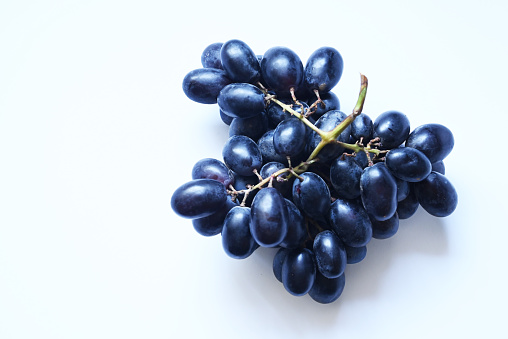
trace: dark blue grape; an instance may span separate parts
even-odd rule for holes
[[[432,164],[432,171],[438,172],[439,173],[445,175],[445,166],[443,161],[441,160],[440,160],[433,163]]]
[[[301,120],[295,117],[292,117],[279,123],[274,132],[273,139],[274,147],[276,152],[280,155],[294,157],[303,151],[305,144],[305,140],[307,128]]]
[[[339,196],[348,199],[353,199],[360,196],[360,178],[364,170],[355,162],[354,157],[346,156],[341,156],[333,161],[330,168],[330,181]]]
[[[229,256],[236,259],[242,259],[246,258],[252,254],[258,246],[254,240],[250,233],[249,226],[251,218],[251,212],[249,207],[234,206],[228,213],[225,219],[222,231],[222,242],[223,248],[228,255]]]
[[[382,221],[376,220],[375,218],[371,218],[372,226],[372,237],[378,239],[386,239],[391,237],[395,235],[398,230],[399,226],[399,218],[396,212],[392,217],[386,220]]]
[[[431,174],[424,180],[415,184],[414,186],[417,198],[421,206],[430,214],[437,217],[446,217],[453,213],[457,206],[458,202],[458,195],[452,183],[442,174],[435,172],[431,172]]]
[[[356,142],[362,139],[363,145],[367,145],[370,140],[373,139],[373,135],[374,131],[373,123],[370,117],[363,113],[354,119],[351,125],[351,135]]]
[[[373,158],[373,154],[371,153],[370,152],[368,156],[364,151],[360,151],[359,153],[355,154],[354,159],[357,164],[363,169],[365,169],[368,165],[369,167],[369,157],[371,161]]]
[[[249,188],[248,186],[253,186],[259,183],[258,177],[254,175],[247,176],[243,176],[236,173],[234,173],[234,179],[235,177],[234,186],[235,190],[240,191],[245,190]],[[259,190],[252,190],[248,195],[245,201],[245,206],[250,206],[255,196]],[[239,193],[237,198],[239,203],[243,202],[244,193]]]
[[[333,229],[345,245],[355,247],[365,246],[372,239],[372,225],[369,216],[363,207],[354,200],[343,199],[339,198],[334,201],[331,205],[329,216],[330,223]]]
[[[211,179],[216,180],[224,184],[225,187],[227,188],[234,183],[234,176],[230,169],[221,161],[213,158],[205,158],[200,160],[193,166],[192,171],[192,179]]]
[[[344,113],[337,110],[333,110],[326,113],[316,121],[315,126],[322,130],[324,133],[332,130],[344,120],[348,116]],[[344,150],[344,147],[336,143],[332,143],[325,146],[318,155],[320,162],[328,162],[336,158],[342,154]],[[309,154],[314,150],[321,140],[321,136],[313,131],[308,134],[307,143],[307,151]],[[336,139],[342,142],[348,142],[351,130],[351,126],[348,126]]]
[[[223,70],[212,68],[200,68],[190,72],[184,77],[182,87],[184,92],[188,98],[196,102],[204,104],[215,104],[220,93],[223,88],[232,82]]]
[[[432,167],[430,160],[420,151],[414,148],[408,147],[402,147],[400,148],[396,148],[391,150],[387,153],[385,162],[387,167],[394,176],[405,181],[414,182],[422,181],[424,179],[430,174]]]
[[[345,274],[333,279],[326,278],[318,272],[316,272],[316,277],[312,288],[308,293],[311,298],[315,301],[322,304],[328,304],[333,302],[337,300],[341,295],[344,289],[345,285]]]
[[[360,262],[366,257],[367,251],[367,246],[355,247],[353,247],[345,245],[345,248],[347,256],[347,264],[355,264]]]
[[[285,259],[290,250],[285,248],[279,248],[279,249],[276,253],[273,260],[273,267],[272,265],[274,275],[279,282],[282,282],[282,266]]]
[[[400,112],[396,111],[387,111],[378,116],[375,120],[373,126],[374,131],[373,136],[379,138],[380,148],[383,149],[391,149],[397,147],[403,143],[409,135],[410,129],[410,124],[407,116]]]
[[[230,125],[229,132],[229,136],[238,135],[243,135],[248,137],[255,141],[257,141],[268,129],[268,120],[264,111],[261,114],[253,117],[247,118],[234,118]]]
[[[274,187],[267,187],[260,190],[256,195],[251,205],[251,219],[250,228],[252,236],[259,245],[265,247],[273,247],[279,245],[287,234],[288,224],[288,215],[285,201],[281,194]]]
[[[286,206],[288,211],[288,228],[287,233],[283,240],[280,244],[280,246],[285,248],[292,249],[299,247],[306,239],[308,235],[306,227],[305,220],[301,212],[291,200],[285,199]]]
[[[304,71],[304,79],[306,87],[311,91],[316,90],[320,92],[328,92],[338,83],[341,77],[343,69],[343,61],[342,57],[338,51],[331,47],[321,47],[312,53],[307,62]]]
[[[268,105],[267,110],[267,115],[269,120],[271,124],[275,127],[281,122],[287,119],[292,117],[293,115],[287,111],[284,110],[281,106],[273,102]],[[287,105],[290,105],[292,109],[298,113],[302,114],[302,105],[303,107],[303,113],[307,112],[308,106],[306,103],[301,102],[301,106],[296,104],[290,99],[282,99],[281,102]]]
[[[234,207],[238,205],[229,199],[226,199],[226,203],[223,208],[212,214],[206,217],[192,220],[193,227],[199,234],[207,237],[216,235],[222,232],[223,224],[227,213]]]
[[[378,220],[386,220],[393,216],[397,207],[397,185],[394,178],[387,168],[384,163],[377,163],[375,165],[365,168],[360,180],[361,194],[362,203],[368,213]]]
[[[223,69],[220,57],[220,51],[222,47],[223,43],[219,42],[215,43],[213,43],[206,47],[203,51],[201,55],[201,61],[202,65],[206,68],[210,68]]]
[[[400,219],[407,219],[414,215],[417,210],[419,206],[419,202],[414,189],[414,185],[410,183],[409,188],[409,193],[405,199],[398,202],[397,210],[397,214]]]
[[[264,163],[273,162],[277,162],[287,164],[287,158],[277,153],[275,150],[273,142],[273,135],[275,131],[274,129],[268,131],[258,140],[257,144],[262,155],[263,161]]]
[[[408,195],[410,190],[409,182],[406,181],[398,178],[396,177],[393,178],[395,179],[397,186],[397,202],[404,200]]]
[[[289,92],[292,87],[295,91],[300,86],[303,80],[303,65],[297,54],[288,48],[284,47],[274,47],[266,51],[261,61],[261,73],[268,87],[276,92]]]
[[[220,109],[226,114],[235,118],[246,118],[258,116],[265,110],[265,101],[263,92],[259,88],[247,83],[232,83],[223,88],[218,95],[217,100]]]
[[[229,126],[233,120],[234,118],[226,114],[221,110],[219,110],[221,120],[225,123],[223,124],[225,124]]]
[[[452,151],[454,144],[454,138],[452,132],[445,126],[438,124],[426,124],[418,127],[412,131],[407,140],[405,146],[415,148],[424,153],[429,159],[432,164],[443,159]]]
[[[245,42],[234,39],[235,40],[230,40],[224,43],[221,49],[220,54],[222,65],[228,76],[231,79],[235,82],[254,83],[258,82],[261,75],[259,63],[255,54],[249,46]]]
[[[290,197],[292,185],[294,178],[287,180],[283,180],[288,176],[288,172],[285,172],[272,179],[272,186],[278,190],[284,197]],[[270,177],[275,173],[287,167],[279,162],[269,162],[264,164],[259,173],[261,177],[266,178]]]
[[[261,153],[256,143],[251,139],[245,136],[240,135],[236,135],[229,138],[223,148],[222,154],[224,161],[228,168],[229,168],[239,175],[247,176],[254,175],[254,170],[260,171],[263,161]]]
[[[337,235],[332,231],[326,230],[319,233],[315,238],[313,244],[313,252],[315,256],[316,266],[320,273],[327,278],[336,278],[343,274],[346,266],[347,260],[345,248],[343,243]]]
[[[319,95],[322,102],[315,106],[315,110],[312,114],[313,118],[317,119],[327,112],[333,110],[340,110],[340,103],[339,99],[335,93],[331,92],[326,92]],[[310,106],[318,99],[314,96],[306,102]]]
[[[292,250],[287,254],[282,266],[282,282],[286,290],[291,294],[297,296],[302,296],[308,293],[314,283],[316,275],[316,269],[312,252],[309,249],[304,248]]]
[[[326,220],[326,217],[330,208],[331,198],[329,189],[326,183],[318,174],[311,172],[307,172],[300,174],[302,180],[296,179],[293,184],[292,195],[294,204],[298,207],[309,217],[319,220]]]
[[[222,183],[218,181],[210,179],[197,179],[186,183],[177,188],[174,192],[171,199],[171,206],[175,213],[181,217],[193,219],[206,217],[220,210],[226,204],[227,194],[226,189]]]

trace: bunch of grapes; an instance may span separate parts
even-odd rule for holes
[[[304,64],[296,53],[286,47],[273,47],[259,57],[244,41],[232,40],[207,46],[201,56],[202,68],[190,71],[183,80],[183,89],[188,98],[199,103],[218,104],[221,119],[229,128],[229,137],[222,150],[223,160],[208,158],[199,160],[192,169],[192,180],[182,185],[173,192],[171,203],[174,212],[182,217],[191,219],[196,232],[205,236],[221,235],[223,248],[227,255],[236,259],[248,258],[259,246],[278,248],[273,260],[273,273],[291,295],[300,296],[307,294],[318,303],[330,303],[338,299],[344,289],[346,265],[358,263],[366,257],[368,241],[389,238],[397,232],[400,219],[410,218],[420,206],[434,217],[446,217],[454,211],[458,203],[456,189],[445,176],[443,160],[452,150],[455,142],[451,131],[443,125],[431,123],[412,129],[406,115],[398,111],[387,111],[372,119],[362,112],[368,85],[367,78],[362,75],[358,101],[350,115],[341,112],[339,99],[331,90],[340,80],[343,69],[343,59],[336,49],[329,47],[318,48]]]

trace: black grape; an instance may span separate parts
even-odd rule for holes
[[[273,265],[272,267],[274,275],[279,282],[282,282],[282,266],[285,259],[290,250],[285,248],[279,248],[279,249],[276,253],[273,260]]]
[[[267,187],[260,190],[256,195],[251,205],[251,215],[250,230],[253,237],[260,246],[267,247],[273,247],[279,245],[287,234],[288,224],[288,215],[285,200],[277,189],[271,187]]]
[[[216,235],[222,232],[223,224],[227,213],[234,207],[238,205],[229,199],[226,199],[226,203],[223,208],[212,214],[206,217],[195,219],[192,220],[193,227],[199,234],[207,237]]]
[[[234,118],[226,114],[221,110],[219,108],[220,117],[221,119],[224,123],[225,124],[229,126],[233,120]]]
[[[391,149],[399,146],[406,140],[409,135],[410,129],[410,124],[407,116],[400,112],[396,111],[388,111],[379,115],[375,120],[373,126],[373,137],[377,137],[380,138],[380,149]]]
[[[213,43],[206,47],[203,51],[201,55],[201,61],[202,65],[206,68],[210,68],[223,69],[220,57],[220,51],[222,47],[223,43],[219,42],[215,43]]]
[[[182,185],[175,190],[171,199],[171,206],[175,213],[181,217],[193,219],[206,217],[218,211],[226,204],[227,194],[226,189],[221,182],[211,179],[197,179],[188,182]]]
[[[376,218],[371,218],[372,226],[372,237],[378,239],[386,239],[391,237],[397,233],[399,226],[399,218],[396,212],[392,217],[386,220],[381,221],[374,219]]]
[[[235,118],[246,118],[258,116],[265,110],[265,101],[263,92],[259,88],[247,83],[231,83],[221,89],[218,95],[217,100],[219,107],[225,114]]]
[[[222,154],[226,165],[236,173],[245,176],[254,175],[254,170],[260,171],[263,161],[261,153],[256,143],[251,139],[245,136],[240,135],[236,135],[229,138],[223,148]]]
[[[409,191],[407,197],[403,200],[399,201],[397,206],[397,210],[396,212],[400,220],[401,219],[407,219],[415,214],[419,206],[419,202],[414,189],[414,185],[410,184],[409,187]]]
[[[292,185],[294,178],[288,180],[284,180],[287,176],[289,172],[285,172],[272,179],[272,186],[278,190],[284,197],[288,197],[291,195],[291,191]],[[278,171],[287,167],[279,162],[269,162],[264,164],[259,173],[262,178],[267,178],[271,176]]]
[[[277,153],[275,150],[273,142],[273,135],[275,131],[274,129],[267,131],[257,142],[258,147],[262,155],[263,163],[273,162],[277,162],[287,164],[287,158]]]
[[[373,139],[373,135],[374,131],[373,123],[370,117],[364,113],[355,118],[351,125],[351,135],[355,141],[359,141],[363,137],[362,144],[367,145],[370,140]]]
[[[314,283],[316,275],[316,270],[313,253],[307,248],[293,249],[287,254],[282,266],[282,282],[286,290],[291,294],[297,296],[302,296],[308,293]]]
[[[230,40],[223,44],[220,54],[222,65],[229,78],[236,82],[255,83],[259,81],[261,75],[259,63],[255,54],[249,46],[242,41],[234,39],[235,40]]]
[[[347,256],[347,264],[355,264],[360,262],[366,257],[367,253],[367,246],[355,247],[353,247],[345,245],[345,248]]]
[[[267,110],[267,115],[269,120],[271,124],[275,127],[281,122],[293,116],[292,114],[285,110],[279,105],[275,103],[269,103]],[[296,104],[291,100],[286,99],[282,99],[281,102],[285,104],[290,105],[292,109],[298,113],[303,114],[307,112],[308,106],[305,102],[300,102],[301,105]],[[303,111],[301,110],[303,105]]]
[[[455,189],[451,182],[442,174],[435,172],[431,172],[431,174],[424,180],[415,184],[414,186],[416,195],[421,206],[430,214],[437,217],[445,217],[450,215],[456,209],[458,202],[458,197]]]
[[[315,126],[322,130],[324,133],[332,130],[344,120],[348,116],[344,113],[337,110],[333,110],[326,113],[316,121]],[[321,162],[328,162],[342,154],[344,150],[344,147],[334,142],[323,147],[318,156]],[[308,134],[307,143],[307,152],[310,154],[320,142],[321,138],[317,132],[313,131]],[[348,126],[336,139],[342,142],[348,142],[351,131],[351,126]]]
[[[279,123],[274,132],[273,140],[275,151],[279,154],[285,156],[294,157],[304,150],[307,126],[295,117],[291,117]]]
[[[234,173],[234,179],[235,177],[234,186],[235,190],[239,191],[248,189],[248,186],[253,186],[259,183],[259,180],[257,176],[253,175],[248,176],[244,176]],[[248,196],[245,201],[246,206],[250,206],[253,199],[259,190],[253,190],[249,192]],[[244,193],[240,193],[237,198],[240,203],[242,202],[244,197]]]
[[[397,207],[397,185],[394,178],[387,168],[384,163],[376,163],[375,165],[365,168],[360,180],[361,194],[362,203],[368,213],[378,220],[386,220],[393,216]]]
[[[284,47],[274,47],[266,51],[261,61],[261,72],[264,80],[269,88],[279,93],[285,92],[289,92],[292,87],[294,91],[299,87],[303,80],[303,65],[297,54],[288,48]]]
[[[288,211],[288,228],[287,233],[280,245],[282,247],[290,249],[299,247],[303,243],[307,237],[307,231],[306,227],[305,220],[301,212],[291,200],[285,199],[286,206]]]
[[[225,187],[227,188],[234,183],[234,176],[230,169],[221,161],[213,158],[205,158],[200,160],[193,166],[191,174],[193,179],[211,179],[216,180],[224,184]]]
[[[250,233],[249,226],[251,215],[250,208],[246,207],[236,206],[231,209],[226,216],[222,231],[222,243],[224,251],[231,257],[237,259],[244,259],[251,255],[258,246],[254,240]]]
[[[229,130],[229,136],[238,135],[243,135],[248,137],[255,141],[257,141],[268,129],[268,120],[264,111],[261,114],[253,117],[247,118],[234,118],[230,125]]]
[[[408,195],[410,189],[409,182],[406,181],[398,178],[394,176],[395,182],[396,180],[397,190],[397,202],[404,200]]]
[[[339,198],[332,203],[329,213],[329,217],[330,223],[333,229],[345,245],[355,247],[365,246],[372,239],[372,225],[369,216],[363,207],[354,200],[341,199]]]
[[[342,57],[338,51],[331,47],[321,47],[312,53],[307,62],[304,71],[304,79],[306,87],[311,91],[316,90],[320,92],[329,92],[339,81],[343,71],[343,61]]]
[[[311,289],[308,293],[311,298],[315,301],[322,304],[328,304],[333,302],[337,300],[341,295],[344,289],[345,285],[345,273],[336,278],[330,279],[325,277],[317,271],[314,283]]]
[[[426,124],[418,127],[414,130],[411,133],[408,137],[405,145],[408,147],[412,147],[417,149],[424,153],[429,159],[431,164],[444,159],[452,150],[454,146],[454,138],[452,132],[445,126],[438,124]]]
[[[394,176],[405,181],[414,182],[422,181],[424,179],[430,174],[432,167],[430,160],[420,151],[414,148],[408,147],[402,147],[400,148],[396,148],[391,150],[387,153],[385,163],[388,168]]]
[[[293,184],[292,193],[293,201],[297,207],[298,207],[308,216],[317,220],[326,220],[326,216],[330,208],[331,198],[329,189],[325,181],[318,175],[312,172],[307,172],[300,174],[302,180],[296,179]]]
[[[330,180],[338,195],[343,198],[352,199],[359,197],[361,192],[360,189],[360,178],[364,170],[355,162],[354,157],[348,156],[341,156],[333,161],[330,167]]]
[[[212,68],[201,68],[189,72],[184,78],[182,86],[184,92],[188,98],[196,102],[204,104],[216,104],[220,92],[224,87],[232,82],[223,70]]]
[[[326,230],[321,232],[315,237],[313,245],[313,252],[315,256],[316,266],[320,273],[327,278],[336,278],[343,274],[347,263],[347,258],[344,245],[337,235],[332,231]]]

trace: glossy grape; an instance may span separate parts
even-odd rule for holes
[[[273,137],[274,148],[277,153],[284,156],[288,156],[292,157],[297,155],[303,151],[305,144],[305,140],[307,128],[297,117],[291,117],[281,122],[275,129]]]
[[[232,83],[223,88],[218,95],[217,100],[220,109],[226,114],[235,118],[246,118],[258,116],[265,110],[265,101],[263,92],[259,88],[247,83]]]
[[[321,103],[319,103],[315,106],[315,110],[312,114],[313,118],[317,119],[327,112],[333,110],[340,110],[340,101],[338,97],[335,93],[331,92],[327,92],[320,94]],[[317,99],[316,97],[313,97],[306,102],[309,106],[313,104]]]
[[[424,153],[432,163],[442,160],[451,152],[454,146],[454,138],[452,132],[445,126],[438,124],[426,124],[418,127],[414,130],[411,133],[408,137],[405,146],[415,148]]]
[[[229,138],[223,148],[222,154],[224,161],[228,168],[241,175],[246,176],[254,175],[253,171],[255,170],[259,171],[262,165],[262,155],[256,143],[251,139],[245,136],[240,135],[236,135]]]
[[[304,242],[308,235],[303,214],[301,212],[293,202],[286,198],[285,201],[288,213],[288,226],[287,233],[280,245],[282,247],[290,249],[298,248]]]
[[[250,230],[253,237],[260,246],[267,247],[273,247],[279,245],[283,240],[287,233],[288,225],[288,216],[286,204],[284,199],[278,190],[272,187],[267,187],[260,190],[255,197],[251,205],[251,217]]]
[[[234,183],[234,176],[231,170],[221,161],[217,159],[211,158],[205,158],[200,160],[193,166],[191,174],[193,179],[211,179],[216,180],[224,184],[225,187],[227,188]]]
[[[373,139],[373,135],[374,131],[373,122],[369,116],[363,113],[352,122],[351,127],[351,135],[354,141],[360,141],[362,138],[362,144],[367,145],[370,140]]]
[[[310,90],[317,90],[320,92],[329,92],[339,81],[343,71],[343,61],[342,57],[338,51],[331,47],[321,47],[312,53],[307,62],[304,71],[304,76],[305,86]]]
[[[287,255],[290,251],[289,249],[283,248],[279,248],[274,257],[272,267],[274,275],[279,282],[282,282],[282,269],[283,263]]]
[[[326,230],[321,232],[315,237],[313,245],[313,252],[315,256],[316,266],[320,273],[327,278],[336,278],[343,274],[346,267],[347,259],[346,253],[344,245],[337,235],[332,231]]]
[[[282,282],[286,290],[291,294],[297,296],[302,296],[308,293],[314,283],[316,275],[316,269],[312,252],[306,248],[292,250],[287,254],[282,266]]]
[[[445,166],[443,161],[441,160],[440,160],[433,163],[432,164],[432,171],[438,172],[439,173],[445,175]]]
[[[344,289],[345,285],[345,273],[336,278],[331,279],[327,278],[318,272],[316,272],[316,277],[313,285],[311,289],[308,293],[311,298],[315,301],[322,304],[328,304],[333,302],[337,300],[341,295]]]
[[[251,255],[258,246],[251,235],[249,227],[251,216],[250,208],[247,207],[235,206],[227,213],[222,230],[222,243],[224,251],[231,257],[237,259],[244,259]]]
[[[246,136],[250,138],[254,141],[257,141],[268,129],[268,120],[264,111],[261,114],[253,117],[247,118],[234,118],[230,125],[229,130],[229,136],[238,135],[242,135]]]
[[[272,186],[278,190],[284,197],[291,197],[291,192],[292,184],[294,180],[294,177],[288,180],[286,179],[289,173],[285,172],[272,179]],[[259,173],[263,178],[267,178],[279,171],[286,168],[286,166],[279,162],[269,162],[264,164]]]
[[[384,163],[378,163],[370,167],[365,168],[360,179],[361,195],[362,202],[365,209],[369,214],[378,220],[386,220],[393,216],[397,207],[397,185],[394,178],[387,168]]]
[[[445,217],[451,215],[457,206],[458,200],[457,192],[451,182],[442,174],[435,172],[431,172],[431,174],[424,180],[415,184],[414,186],[417,198],[421,206],[430,214],[437,217]]]
[[[387,167],[394,176],[405,181],[414,182],[422,181],[424,179],[430,174],[432,167],[430,160],[420,151],[414,148],[408,147],[402,147],[400,148],[396,148],[391,150],[387,153],[385,162]]]
[[[419,206],[419,202],[414,189],[414,185],[409,185],[409,191],[407,197],[403,200],[399,201],[397,206],[397,210],[396,212],[400,220],[401,219],[407,219],[415,214]]]
[[[273,47],[265,52],[261,61],[261,73],[268,87],[276,92],[288,92],[292,89],[295,90],[299,87],[303,80],[303,71],[304,71],[302,62],[296,53],[285,47]]]
[[[345,245],[355,247],[365,246],[372,239],[372,225],[369,216],[363,206],[358,203],[354,200],[341,199],[339,198],[332,203],[329,213],[329,217],[330,223],[333,229]]]
[[[238,205],[230,199],[226,199],[226,203],[223,208],[220,209],[216,212],[208,216],[202,218],[194,219],[192,221],[193,226],[196,231],[200,234],[207,237],[216,235],[222,232],[223,224],[227,213],[234,207]]]
[[[360,180],[363,170],[356,162],[353,157],[346,156],[344,157],[339,157],[333,161],[330,167],[330,181],[339,196],[343,198],[352,199],[359,197],[361,192],[360,189]]]
[[[299,175],[302,181],[298,179],[294,181],[292,192],[293,202],[307,215],[312,218],[319,220],[326,220],[327,213],[330,208],[331,200],[330,191],[325,181],[317,174],[310,172],[306,172]]]
[[[257,142],[258,147],[262,155],[263,163],[273,162],[277,162],[287,164],[287,158],[284,156],[277,153],[274,146],[273,141],[273,135],[275,131],[274,129],[267,131]]]
[[[175,190],[171,199],[171,205],[174,212],[181,217],[194,219],[195,218],[202,218],[210,215],[218,211],[226,204],[227,194],[225,187],[221,182],[210,179],[197,179],[188,182],[182,185]]]
[[[367,246],[353,247],[345,245],[345,247],[347,258],[347,264],[355,264],[360,262],[366,257],[367,253]]]
[[[410,125],[409,120],[405,114],[397,111],[388,111],[379,115],[375,120],[373,126],[373,137],[379,137],[380,149],[392,149],[402,144],[406,140],[409,135],[410,129]]]
[[[231,79],[235,82],[255,83],[259,80],[261,75],[259,63],[255,54],[249,46],[245,42],[234,39],[224,43],[221,49],[220,54],[222,65],[228,76]]]
[[[203,51],[201,55],[201,62],[204,68],[210,68],[223,69],[220,57],[220,53],[223,43],[219,42],[215,43],[213,43],[206,47]]]
[[[395,235],[398,230],[399,226],[399,218],[396,212],[392,217],[386,220],[381,221],[374,219],[376,218],[371,218],[372,226],[372,237],[378,239],[386,239],[391,237]]]
[[[188,98],[196,102],[203,104],[213,104],[217,103],[217,99],[221,91],[224,87],[232,82],[223,70],[212,68],[201,68],[189,72],[184,78],[182,85],[183,91]]]

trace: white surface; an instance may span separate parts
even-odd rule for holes
[[[322,338],[416,338],[501,337],[505,333],[507,236],[505,158],[507,47],[506,2],[434,1],[418,3],[402,1],[320,2],[297,2],[255,1],[253,7],[239,1],[184,2],[176,9],[168,1],[2,1],[0,8],[0,335],[1,339],[22,338]],[[369,77],[370,84],[364,111],[372,117],[392,108],[407,113],[413,127],[430,121],[446,125],[455,133],[455,149],[446,160],[447,175],[459,192],[459,206],[452,216],[438,220],[420,210],[414,218],[401,222],[399,234],[389,240],[372,240],[366,260],[346,270],[346,289],[338,302],[323,307],[307,297],[291,297],[271,274],[271,250],[260,250],[244,262],[228,258],[221,248],[220,237],[204,238],[195,233],[190,222],[174,215],[168,203],[174,189],[189,179],[193,163],[204,157],[219,157],[228,131],[219,118],[216,106],[199,105],[185,98],[180,85],[185,73],[200,66],[200,53],[210,43],[236,38],[244,40],[259,54],[278,44],[291,48],[305,61],[316,48],[327,45],[339,49],[346,63],[343,78],[334,91],[339,95],[344,112],[352,109],[358,92],[360,71]]]

